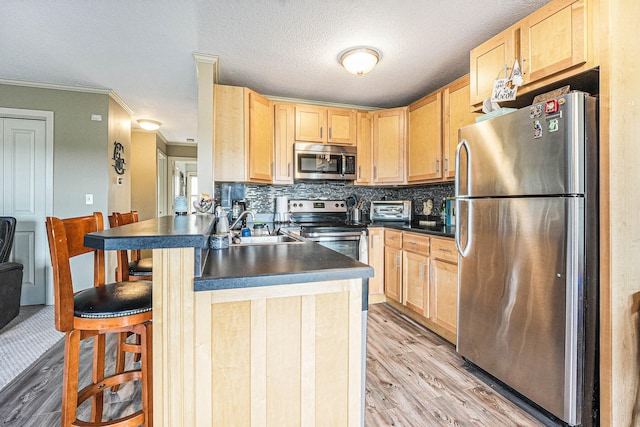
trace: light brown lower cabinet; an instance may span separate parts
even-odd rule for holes
[[[403,303],[402,282],[402,232],[388,229],[385,232],[384,262],[384,288],[387,299],[391,299],[399,303]]]
[[[385,229],[381,227],[370,227],[368,230],[368,264],[374,268],[374,277],[369,279],[369,304],[373,304],[383,302],[385,301],[384,286],[384,235]]]
[[[429,236],[425,234],[386,229],[385,234],[384,265],[384,286],[387,303],[443,337],[452,343],[456,342],[458,283],[457,253],[453,239]]]

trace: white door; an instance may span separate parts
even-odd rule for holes
[[[2,190],[0,201],[0,211],[3,216],[11,216],[17,218],[17,225],[13,251],[11,257],[13,261],[23,264],[23,280],[21,305],[44,304],[46,292],[47,243],[45,223],[46,207],[45,200],[46,178],[46,152],[45,121],[25,119],[0,118],[0,186]]]
[[[165,154],[158,150],[157,153],[157,216],[160,217],[165,215],[169,215],[167,208],[168,194],[168,188],[167,181],[168,169],[167,158]]]

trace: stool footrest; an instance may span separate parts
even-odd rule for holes
[[[132,370],[110,376],[105,378],[98,383],[92,383],[83,388],[78,394],[78,406],[90,397],[103,392],[107,389],[116,385],[119,385],[123,383],[142,379],[142,372],[140,368],[136,370]]]
[[[139,411],[126,417],[115,420],[109,421],[104,421],[96,423],[79,420],[76,420],[70,425],[78,427],[136,427],[145,424],[145,419],[143,411]]]

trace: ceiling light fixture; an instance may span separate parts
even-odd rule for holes
[[[153,131],[159,129],[159,128],[162,123],[154,120],[146,119],[139,119],[137,121],[140,126],[141,127],[146,130]]]
[[[340,62],[345,69],[352,74],[360,76],[371,71],[378,62],[379,60],[379,55],[377,51],[371,48],[355,48],[345,51],[340,58]]]

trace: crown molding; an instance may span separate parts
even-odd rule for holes
[[[309,105],[313,105],[334,108],[350,109],[354,110],[371,111],[382,110],[378,107],[365,106],[349,104],[334,103],[328,102],[309,100],[293,98],[281,97],[277,96],[263,95],[267,98],[274,102],[292,103]]]
[[[80,86],[41,82],[17,80],[0,78],[0,84],[44,89],[68,91],[77,92],[99,94],[107,95],[122,107],[129,115],[134,115],[133,111],[120,96],[111,89],[96,87],[84,86]]]
[[[194,52],[193,57],[196,64],[200,63],[213,64],[214,72],[214,84],[218,84],[219,80],[218,68],[219,64],[219,58],[217,55],[213,55]]]
[[[109,91],[109,96],[119,105],[131,116],[133,116],[134,112],[119,95],[112,90]]]

